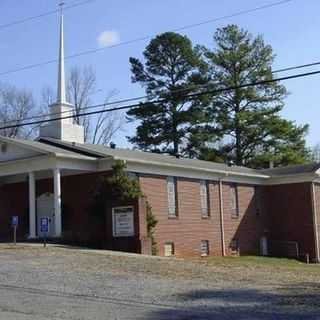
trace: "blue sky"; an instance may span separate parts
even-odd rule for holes
[[[202,21],[271,3],[276,0],[204,0],[198,1],[176,0],[141,0],[137,1],[121,0],[96,0],[88,4],[65,11],[65,45],[66,55],[71,55],[78,52],[98,48],[101,44],[101,40],[104,44],[121,42],[159,33]],[[320,60],[320,42],[319,38],[320,22],[319,16],[320,4],[319,0],[294,0],[283,5],[182,31],[196,44],[203,44],[213,48],[212,36],[216,29],[230,23],[235,23],[255,34],[262,34],[266,42],[272,46],[277,57],[273,68],[278,68],[307,63]],[[0,29],[0,73],[23,66],[57,58],[58,44],[58,15],[51,15],[7,28]],[[144,94],[138,84],[132,84],[130,78],[130,68],[128,60],[130,56],[141,57],[148,40],[104,50],[94,54],[66,60],[66,68],[76,65],[83,66],[92,65],[97,72],[98,88],[103,90],[94,97],[94,103],[103,102],[103,96],[115,88],[119,92],[116,99],[128,98]],[[309,146],[320,142],[320,127],[318,123],[320,100],[320,75],[283,82],[291,94],[287,99],[283,114],[287,118],[295,121],[299,124],[307,123],[311,126],[307,139]],[[39,97],[44,86],[56,86],[56,63],[41,67],[1,76],[0,81],[32,90],[35,96]],[[58,0],[1,0],[0,6],[1,25],[23,18],[56,9]],[[127,146],[125,136],[133,133],[133,125],[125,125],[124,130],[117,135],[116,142],[122,146]],[[67,5],[72,5],[77,1],[65,1]],[[316,70],[315,67],[296,72]]]

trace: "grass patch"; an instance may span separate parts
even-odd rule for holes
[[[230,256],[226,257],[209,257],[201,260],[204,264],[219,267],[239,268],[260,269],[269,269],[285,271],[290,271],[313,272],[320,272],[320,266],[317,264],[307,264],[303,262],[294,259],[282,258],[269,257],[255,256]]]
[[[210,257],[208,258],[208,262],[212,263],[216,263],[223,264],[223,263],[244,265],[248,264],[252,264],[266,266],[276,266],[295,267],[299,267],[306,266],[306,264],[297,260],[293,259],[283,258],[268,257],[256,256],[230,256],[226,257]]]

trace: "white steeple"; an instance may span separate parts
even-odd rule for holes
[[[68,117],[73,114],[74,107],[66,101],[65,71],[64,60],[64,28],[62,7],[63,3],[60,4],[61,9],[60,18],[60,32],[59,53],[58,70],[57,93],[57,101],[50,106],[50,110],[51,114],[49,118],[58,120],[48,122],[48,123],[40,127],[40,138],[48,137],[66,141],[73,142],[84,143],[84,130],[83,126],[75,124],[72,118],[63,119],[56,119],[58,118]]]
[[[57,103],[66,103],[65,81],[65,77],[64,58],[64,36],[63,15],[62,10],[61,8],[60,23],[60,36],[59,57],[58,75],[57,94]]]

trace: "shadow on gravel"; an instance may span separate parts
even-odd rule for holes
[[[191,291],[177,297],[179,302],[184,304],[186,307],[180,307],[153,311],[148,315],[147,319],[167,320],[203,320],[207,319],[214,320],[218,319],[227,320],[245,320],[249,319],[270,320],[283,320],[320,319],[320,284],[308,283],[301,283],[291,286],[280,286],[272,291],[267,291],[252,289],[231,289]]]

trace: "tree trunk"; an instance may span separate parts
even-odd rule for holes
[[[178,158],[179,156],[179,142],[177,126],[176,115],[176,105],[173,106],[172,121],[172,129],[173,147],[173,155]]]

